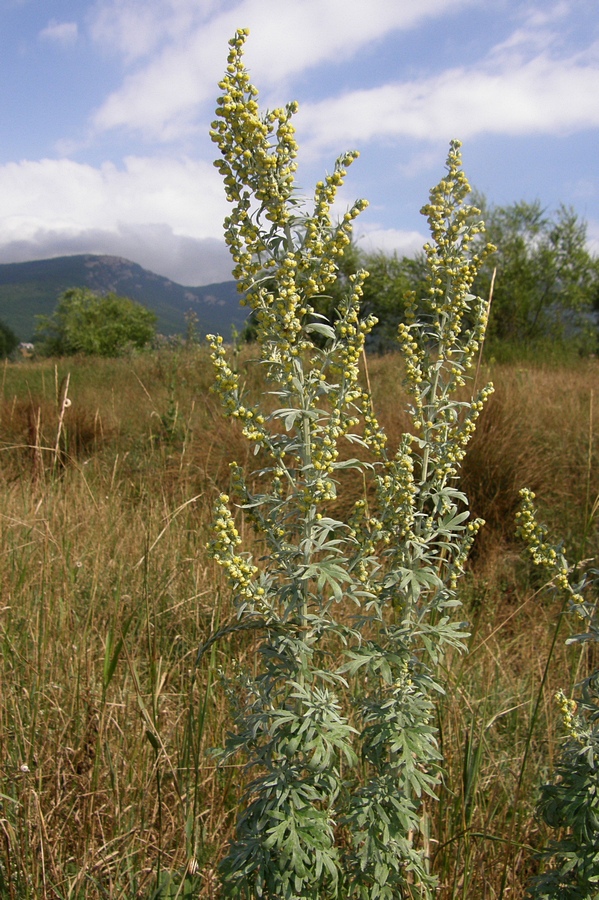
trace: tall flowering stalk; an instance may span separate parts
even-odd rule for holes
[[[261,365],[277,408],[271,412],[246,397],[220,337],[210,337],[216,381],[226,415],[238,419],[260,466],[248,479],[237,465],[232,472],[236,501],[251,522],[261,552],[255,561],[242,548],[227,495],[218,498],[211,552],[226,573],[237,606],[238,624],[226,628],[254,629],[259,636],[257,672],[239,675],[234,728],[223,755],[243,753],[252,776],[243,796],[235,837],[220,868],[225,895],[246,898],[386,898],[431,896],[435,881],[419,838],[422,797],[434,795],[441,763],[433,720],[437,665],[447,647],[463,648],[465,625],[455,621],[456,586],[481,521],[469,521],[466,498],[456,486],[460,464],[489,386],[469,401],[455,399],[465,384],[486,326],[487,306],[468,292],[487,249],[477,256],[470,245],[482,228],[477,211],[464,203],[469,188],[462,171],[458,142],[451,143],[446,175],[424,209],[431,227],[428,292],[398,336],[405,356],[413,426],[396,451],[390,450],[358,370],[365,339],[376,320],[359,316],[364,271],[352,277],[332,323],[316,312],[318,301],[338,276],[338,260],[350,243],[353,221],[367,203],[359,200],[334,224],[330,208],[357,153],[344,154],[315,189],[312,203],[299,201],[294,187],[297,147],[291,122],[296,104],[261,114],[242,56],[247,31],[239,31],[232,41],[212,136],[222,153],[218,164],[233,211],[225,221],[225,236],[236,264],[235,275],[256,319]],[[350,467],[366,488],[346,522],[333,515],[340,470]],[[347,458],[350,445],[360,446],[360,458]]]
[[[578,687],[578,701],[567,698],[561,690],[556,696],[564,724],[565,738],[552,780],[541,786],[537,809],[539,817],[556,832],[556,837],[537,858],[545,861],[544,871],[530,880],[528,896],[537,900],[589,900],[598,896],[599,874],[599,669],[595,669]],[[531,560],[548,574],[550,585],[563,596],[564,608],[582,628],[566,640],[567,644],[581,644],[599,641],[598,591],[599,571],[592,567],[593,560],[587,560],[574,567],[569,563],[563,546],[550,542],[546,526],[539,524],[534,504],[535,496],[530,490],[524,488],[521,492],[521,507],[517,514],[519,535],[526,544]]]

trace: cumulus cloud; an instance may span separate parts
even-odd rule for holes
[[[226,41],[239,25],[249,26],[253,34],[246,48],[246,62],[268,100],[285,100],[285,80],[311,68],[356,57],[360,49],[397,31],[411,29],[429,19],[448,15],[480,0],[422,0],[418,3],[390,3],[386,0],[369,0],[368,5],[338,0],[278,0],[276,16],[263,0],[99,0],[92,25],[94,38],[120,52],[129,68],[120,87],[111,93],[93,115],[93,128],[100,133],[117,127],[139,132],[150,140],[175,141],[206,125],[222,70]],[[523,8],[520,26],[478,62],[419,79],[390,83],[303,105],[298,122],[315,148],[352,144],[376,138],[407,136],[419,139],[448,139],[456,134],[465,139],[481,133],[527,134],[564,133],[597,125],[599,108],[595,101],[599,88],[598,48],[591,47],[586,56],[560,56],[560,22],[567,13],[567,6],[559,1],[541,9],[535,4]]]
[[[373,253],[382,252],[386,254],[396,253],[400,256],[413,256],[422,250],[427,238],[420,232],[413,230],[402,230],[385,228],[379,225],[373,225],[366,229],[358,226],[356,230],[356,242],[359,248],[367,253]]]
[[[599,93],[599,60],[576,57],[556,60],[545,53],[515,66],[512,58],[508,63],[455,68],[432,77],[353,92],[315,104],[304,104],[297,120],[311,144],[318,147],[367,141],[379,138],[406,136],[419,139],[446,140],[456,136],[466,139],[481,134],[498,133],[512,135],[565,134],[599,125],[599,108],[595,99]]]
[[[504,4],[513,26],[488,53],[443,71],[433,53],[399,79],[367,89],[326,96],[332,66],[348,61],[359,73],[360,51],[370,51],[392,33],[406,32],[429,21],[438,33],[450,16],[472,5],[485,14],[484,0],[420,0],[416,3],[382,0],[275,0],[241,0],[96,0],[84,23],[97,49],[115,61],[112,71],[121,82],[90,115],[91,128],[77,142],[71,133],[53,145],[65,154],[93,160],[93,165],[66,158],[16,162],[0,166],[3,215],[0,221],[0,259],[4,261],[85,252],[120,254],[181,283],[198,284],[230,278],[230,262],[221,237],[221,223],[227,212],[220,179],[210,163],[183,155],[184,138],[193,133],[206,135],[229,38],[240,25],[252,30],[245,57],[265,105],[283,102],[291,97],[289,81],[312,69],[323,75],[321,102],[303,103],[296,121],[303,159],[308,168],[325,153],[377,141],[377,158],[384,159],[385,148],[406,139],[408,163],[393,162],[393,175],[416,181],[440,157],[438,147],[452,137],[470,139],[479,135],[563,135],[599,125],[599,44],[575,55],[568,48],[567,30],[573,26],[575,2],[528,0]],[[405,216],[397,229],[385,227],[386,196],[372,212],[381,221],[358,226],[358,243],[365,249],[412,254],[422,248],[425,238]],[[116,162],[95,163],[104,148],[118,160],[118,142],[132,135],[163,144]],[[78,39],[78,24],[52,20],[38,38],[64,46]],[[590,224],[589,239],[599,241],[598,226]],[[204,154],[208,138],[193,152]],[[338,206],[348,199],[343,191]],[[124,134],[106,134],[120,128]]]
[[[90,18],[90,31],[93,39],[108,51],[121,56],[127,64],[149,55],[165,42],[176,40],[187,35],[202,22],[209,13],[220,6],[219,0],[145,0],[99,0],[93,9]]]
[[[198,239],[176,234],[168,225],[121,225],[112,230],[89,228],[80,231],[48,226],[40,226],[34,222],[29,222],[24,236],[4,241],[5,235],[0,235],[0,263],[14,263],[77,254],[96,254],[118,256],[128,259],[155,273],[186,286],[197,286],[231,280],[232,265],[229,252],[223,241],[214,238]]]
[[[219,234],[226,206],[219,178],[212,166],[200,160],[133,156],[125,158],[122,168],[108,162],[96,167],[66,159],[33,161],[10,163],[0,167],[0,191],[3,207],[2,228],[13,218],[32,218],[73,227],[86,227],[91,222],[100,227],[114,228],[119,222],[169,222],[175,231],[197,237],[213,237]]]
[[[128,157],[120,169],[111,163],[96,167],[64,159],[10,163],[0,167],[0,194],[3,198],[3,215],[0,221],[0,247],[5,261],[18,252],[24,258],[58,255],[73,252],[100,252],[127,256],[158,273],[183,283],[205,283],[230,277],[230,266],[222,240],[222,221],[227,209],[219,178],[212,166],[201,161],[164,158]]]
[[[369,4],[349,3],[342,0],[278,0],[275,16],[271,5],[259,0],[242,0],[233,6],[228,2],[212,3],[206,0],[193,15],[195,0],[170,0],[163,8],[152,2],[146,16],[138,0],[111,0],[100,5],[92,32],[98,40],[105,41],[111,34],[127,59],[137,59],[154,50],[152,57],[126,76],[122,85],[108,97],[94,115],[94,126],[100,131],[120,127],[141,131],[146,136],[169,141],[186,134],[192,128],[199,106],[215,96],[215,86],[221,76],[225,43],[239,26],[249,26],[253,33],[245,55],[253,76],[267,92],[292,75],[335,59],[350,59],[365,45],[383,37],[393,30],[410,28],[426,18],[448,13],[477,0],[422,0],[418,4],[390,3],[386,0],[369,0]],[[124,34],[132,34],[132,51],[124,38]]]
[[[76,22],[57,22],[53,19],[39,34],[40,39],[63,45],[74,44],[78,38],[78,26]]]

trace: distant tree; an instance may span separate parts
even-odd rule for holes
[[[518,202],[507,206],[492,206],[480,195],[475,194],[473,202],[481,211],[486,230],[480,240],[491,241],[498,251],[486,260],[473,286],[475,294],[485,297],[489,295],[493,270],[497,269],[486,344],[491,346],[529,344],[549,338],[583,349],[595,349],[597,344],[597,318],[599,314],[599,260],[590,253],[587,246],[586,223],[571,209],[561,205],[553,215],[544,211],[539,203]],[[369,347],[380,350],[394,346],[398,323],[404,319],[406,292],[414,291],[418,302],[427,288],[424,280],[423,253],[412,257],[376,253],[360,255],[359,265],[371,273],[364,285],[362,310],[377,316],[379,322],[369,337]]]
[[[497,268],[487,340],[515,344],[550,337],[569,340],[581,339],[591,325],[590,311],[599,300],[599,263],[588,251],[586,223],[570,208],[561,205],[555,213],[549,215],[537,201],[532,203],[520,202],[501,207],[487,204],[484,197],[478,196],[475,201],[486,224],[485,239],[495,244],[498,252],[487,260],[472,289],[485,296],[489,293],[493,267]]]
[[[11,355],[18,346],[19,344],[19,339],[9,326],[0,320],[0,358],[5,358]]]
[[[379,321],[367,339],[368,348],[382,351],[397,348],[397,327],[404,319],[406,295],[413,290],[419,299],[425,289],[426,258],[423,252],[414,257],[390,255],[381,252],[362,255],[359,266],[370,272],[363,289],[362,312],[375,315]]]
[[[108,357],[117,356],[128,347],[142,348],[152,340],[156,332],[156,315],[142,305],[132,300],[112,293],[102,296],[96,294],[86,288],[72,288],[62,294],[52,316],[39,316],[36,337],[41,343],[39,349],[42,354],[64,356],[78,353]]]

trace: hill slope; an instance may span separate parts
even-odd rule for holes
[[[240,306],[235,282],[231,281],[199,287],[188,287],[180,285],[119,257],[86,254],[11,264],[0,264],[0,319],[12,328],[21,340],[30,340],[34,333],[37,315],[48,315],[53,312],[58,296],[69,287],[87,287],[99,293],[114,292],[138,301],[158,315],[158,332],[168,335],[186,332],[185,313],[192,310],[198,315],[198,329],[200,333],[217,332],[229,339],[232,324],[240,330],[247,315],[247,310]]]

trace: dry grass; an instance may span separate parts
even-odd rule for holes
[[[228,719],[219,673],[253,650],[240,635],[214,645],[196,669],[197,648],[231,613],[230,600],[204,550],[214,493],[229,486],[228,462],[248,463],[248,448],[208,391],[211,375],[204,350],[115,361],[7,364],[2,376],[0,482],[0,898],[216,897],[214,869],[232,825],[242,772],[235,766],[217,770],[207,750],[221,741]],[[544,686],[539,690],[561,610],[520,557],[512,532],[519,486],[535,488],[547,520],[584,556],[597,554],[597,533],[584,527],[599,487],[596,432],[590,441],[591,388],[597,381],[597,363],[566,369],[496,367],[491,374],[498,388],[484,413],[465,466],[464,483],[474,511],[489,521],[462,591],[472,630],[470,655],[447,660],[447,693],[438,706],[439,726],[448,772],[438,806],[430,809],[430,845],[445,897],[497,898],[503,878],[506,897],[520,898],[534,863],[528,850],[545,839],[533,817],[536,784],[550,769],[560,730],[552,698],[558,685],[568,689],[593,661],[563,647],[569,623],[564,620]],[[369,360],[375,407],[394,441],[406,426],[395,357]],[[72,405],[65,410],[57,449],[62,394],[67,374]],[[256,368],[243,359],[239,363],[253,389],[258,389]],[[362,492],[362,484],[344,483],[345,503]],[[522,772],[524,748],[531,748]]]

